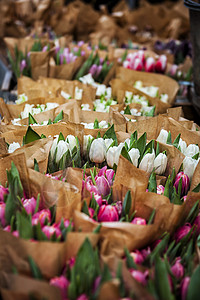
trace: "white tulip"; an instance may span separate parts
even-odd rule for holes
[[[32,115],[32,109],[34,105],[34,104],[29,105],[31,104],[25,104],[24,110],[21,112],[21,118],[23,119],[28,117],[29,115],[30,112]]]
[[[184,155],[188,157],[192,157],[196,154],[199,153],[199,149],[198,145],[193,144],[189,144],[191,145],[188,145],[187,149],[185,150]]]
[[[110,146],[113,142],[113,140],[111,137],[110,139],[106,139],[104,140],[106,148],[106,152]]]
[[[199,160],[192,159],[191,157],[185,157],[185,159],[183,161],[183,172],[188,175],[189,179],[191,180],[197,165],[199,161]]]
[[[157,175],[161,175],[164,174],[165,170],[166,170],[167,162],[167,158],[166,154],[161,153],[155,158],[154,163],[155,172]]]
[[[54,152],[55,153],[58,141],[58,137],[60,136],[56,135],[54,140],[53,141],[50,152],[51,158],[55,157],[54,156]]]
[[[93,140],[93,141],[90,148],[89,156],[91,161],[97,163],[103,163],[101,162],[105,161],[106,152],[106,148],[105,143],[103,139],[104,138],[100,138]]]
[[[99,128],[108,128],[108,123],[106,121],[103,121],[99,122]]]
[[[93,139],[92,135],[84,135],[83,148],[83,153],[86,154],[87,150],[87,149],[89,138],[92,139]]]
[[[152,153],[147,153],[142,159],[140,163],[139,168],[149,173],[151,173],[153,169],[154,165],[155,154],[154,152]]]
[[[187,147],[187,145],[185,141],[184,141],[180,138],[178,146],[178,149],[180,146],[180,151],[184,154]]]
[[[77,143],[76,139],[73,135],[69,135],[66,137],[66,141],[64,142],[68,143],[70,151],[71,153],[72,151],[74,148],[75,147],[77,147]]]
[[[138,164],[138,160],[140,156],[140,153],[138,149],[137,148],[133,148],[128,152],[131,159],[132,163],[136,168]]]
[[[69,146],[65,141],[61,140],[60,140],[57,145],[56,161],[56,163],[60,163],[59,162],[64,154],[65,154],[69,149],[70,151]]]
[[[83,89],[79,89],[78,87],[75,87],[75,94],[74,98],[77,100],[81,100],[82,99]]]
[[[130,138],[128,138],[124,141],[124,145],[126,142],[129,149],[130,145]]]
[[[163,129],[161,129],[160,133],[156,140],[161,143],[166,144],[167,142],[168,135],[168,131],[167,131]]]
[[[46,102],[46,108],[44,108],[44,111],[50,110],[59,106],[59,104],[57,103],[52,102],[48,102],[47,104]]]
[[[20,144],[18,142],[16,143],[14,142],[10,144],[8,149],[8,153],[13,153],[16,149],[20,148]]]
[[[122,142],[119,146],[114,146],[109,148],[107,154],[107,158],[106,156],[108,166],[112,168],[114,165],[114,164],[118,165],[119,157],[121,153],[121,151],[124,145]]]

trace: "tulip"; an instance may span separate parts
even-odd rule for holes
[[[142,254],[141,255],[140,251],[136,250],[135,252],[131,252],[130,255],[131,255],[133,259],[136,264],[142,264],[144,262],[144,258]]]
[[[122,209],[123,205],[122,204],[122,200],[121,202],[120,200],[116,202],[115,206],[117,210],[119,216],[121,216],[122,212]]]
[[[50,285],[56,286],[56,287],[60,289],[61,294],[62,298],[62,300],[66,300],[67,298],[67,290],[70,283],[66,278],[66,277],[62,275],[62,276],[59,277],[55,277],[50,280]]]
[[[178,68],[179,67],[175,64],[173,64],[170,69],[169,74],[169,75],[173,77],[174,76],[176,75]]]
[[[110,186],[114,185],[113,184],[113,178],[115,173],[113,169],[110,169],[106,170],[106,177],[108,181]]]
[[[189,157],[193,158],[192,157],[198,153],[199,153],[199,149],[198,145],[193,144],[189,144],[184,153],[185,156]]]
[[[70,150],[69,146],[65,141],[61,140],[60,140],[57,145],[56,161],[57,165],[65,153],[69,150]]]
[[[177,229],[174,235],[174,239],[175,239],[177,243],[189,233],[192,227],[191,224],[187,223],[186,224],[182,226]]]
[[[154,165],[155,154],[154,152],[152,153],[147,153],[142,159],[139,165],[139,168],[149,173],[151,173],[153,169]]]
[[[0,203],[0,225],[1,223],[2,227],[5,227],[6,224],[5,213],[6,204],[4,203]]]
[[[141,284],[145,286],[147,283],[147,281],[148,271],[145,271],[144,273],[138,270],[133,270],[135,269],[131,270],[131,274],[135,280],[136,280],[141,283]]]
[[[190,181],[189,182],[189,177],[185,174],[183,173],[185,172],[180,172],[176,175],[174,185],[176,189],[176,190],[178,194],[178,190],[179,182],[182,178],[182,183],[181,194],[182,196],[186,195],[189,189]]]
[[[33,197],[29,199],[25,199],[23,200],[22,198],[22,203],[24,207],[28,214],[34,214],[34,213],[36,206],[37,202],[35,198]]]
[[[182,278],[184,275],[184,269],[183,265],[179,262],[181,262],[181,258],[179,256],[177,259],[176,257],[176,261],[175,263],[171,268],[171,270],[174,276],[178,279]]]
[[[187,297],[188,287],[190,283],[190,277],[186,276],[187,277],[184,277],[181,283],[181,288],[180,286],[181,292],[181,298],[182,300],[186,300]]]
[[[9,193],[8,188],[6,188],[1,185],[0,186],[0,202],[4,202],[4,196],[8,194]]]
[[[84,40],[83,42],[82,40],[78,42],[77,45],[78,47],[82,47],[84,44]]]
[[[86,154],[87,152],[87,148],[89,140],[90,138],[92,141],[93,137],[90,135],[84,135],[83,148],[83,153]]]
[[[94,64],[90,67],[89,72],[92,76],[93,78],[95,75],[97,70],[97,66],[98,65]]]
[[[157,157],[155,158],[153,168],[155,168],[155,172],[157,175],[161,175],[164,174],[165,170],[166,170],[167,162],[167,158],[166,154],[162,153],[159,153]]]
[[[42,229],[42,230],[49,240],[54,234],[56,237],[57,238],[61,237],[61,232],[59,228],[55,226],[44,226]]]
[[[167,143],[168,133],[166,130],[162,129],[161,130],[159,134],[159,135],[156,140],[161,143],[166,144]]]
[[[166,69],[167,65],[167,59],[166,55],[161,55],[157,61],[155,65],[155,71],[159,73],[164,73]]]
[[[166,188],[162,185],[158,185],[157,188],[157,194],[162,195],[164,194],[164,189]]]
[[[20,70],[21,74],[23,71],[27,66],[26,60],[24,59],[23,59],[20,64]]]
[[[42,52],[44,52],[48,51],[48,46],[47,45],[43,47]]]
[[[68,143],[70,151],[71,153],[72,151],[74,148],[75,147],[77,147],[77,143],[76,139],[73,135],[69,135],[66,137],[66,141],[64,142]]]
[[[103,196],[103,197],[107,196],[110,192],[110,186],[107,179],[103,176],[99,177],[98,177],[96,181],[97,191],[98,189],[98,194]]]
[[[144,261],[147,257],[148,256],[150,255],[151,251],[150,247],[149,246],[146,248],[141,250],[140,252],[142,255],[144,259]]]
[[[116,207],[111,205],[102,205],[99,210],[98,215],[98,221],[101,222],[108,221],[106,222],[118,221],[119,219],[118,213]]]
[[[32,224],[33,226],[38,224],[39,222],[43,228],[46,219],[49,224],[51,221],[51,213],[49,209],[44,209],[40,211],[33,215],[32,220]]]
[[[18,238],[19,236],[19,232],[16,230],[12,232],[12,235]]]
[[[183,161],[183,172],[188,176],[190,181],[191,181],[193,175],[195,170],[198,163],[198,160],[193,159],[190,157],[185,157]]]
[[[143,67],[143,66],[142,62],[140,58],[136,58],[133,63],[132,65],[132,69],[138,71],[142,71]]]
[[[108,166],[112,168],[114,165],[114,164],[118,165],[119,157],[121,153],[121,151],[124,145],[123,144],[122,142],[120,145],[116,146],[110,147],[107,152],[107,162]]]
[[[93,196],[99,206],[103,205],[102,204],[102,200],[103,202],[101,195],[97,194],[98,193],[93,193]]]
[[[85,184],[85,188],[91,193],[95,193],[98,194],[97,186],[93,184],[91,177],[88,177],[86,180]]]
[[[100,138],[93,140],[93,141],[90,148],[89,157],[91,161],[97,163],[101,163],[105,161],[106,152],[106,148],[104,140],[101,138]]]
[[[88,208],[89,214],[91,219],[92,218],[93,218],[95,211],[94,209],[90,208]]]
[[[155,61],[153,57],[149,57],[146,59],[145,66],[145,71],[148,72],[154,72],[155,65]]]
[[[79,300],[89,300],[89,299],[86,294],[82,294],[76,299]]]
[[[113,140],[111,137],[110,139],[106,139],[104,140],[106,148],[106,152],[110,146],[113,142]]]
[[[133,165],[136,167],[138,166],[138,160],[140,156],[140,153],[138,149],[136,148],[132,148],[128,153],[131,159]]]
[[[96,77],[97,79],[100,74],[102,70],[102,65],[98,65],[100,66],[97,66],[96,75]]]
[[[50,151],[51,158],[53,159],[56,149],[58,141],[58,135],[56,135],[55,139],[53,141]]]
[[[194,221],[193,225],[195,225],[196,235],[198,236],[200,233],[200,214],[198,214]]]
[[[71,257],[68,261],[67,263],[69,266],[71,270],[74,266],[76,261],[75,257]]]
[[[143,65],[145,62],[145,55],[143,50],[139,50],[137,53],[137,56],[141,61]]]
[[[186,142],[184,141],[180,138],[179,142],[178,147],[183,154],[185,153],[187,146]]]
[[[146,225],[146,220],[142,218],[138,217],[135,217],[131,222],[132,224],[141,225]]]
[[[131,65],[129,61],[125,60],[123,63],[123,67],[129,69],[131,69]]]

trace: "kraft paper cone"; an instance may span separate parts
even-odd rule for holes
[[[167,114],[169,118],[170,117],[178,121],[179,119],[183,114],[182,107],[180,106],[181,107],[176,107],[170,108],[167,110]]]
[[[2,98],[0,98],[0,115],[1,113],[2,117],[5,117],[8,122],[12,119],[12,117],[8,108],[6,104]]]
[[[109,300],[120,299],[120,294],[119,290],[120,282],[117,278],[111,280],[107,282],[105,282],[103,283],[100,289],[99,294],[97,299],[100,300]]]
[[[8,149],[6,144],[5,139],[0,137],[0,155],[5,154],[7,154],[8,153]]]
[[[24,293],[14,292],[6,289],[0,288],[0,293],[3,300],[28,300],[30,299],[29,295],[23,294]],[[38,298],[36,299],[38,300]]]
[[[25,154],[23,153],[14,153],[12,154],[0,155],[0,181],[3,186],[5,186],[7,179],[7,175],[6,170],[10,170],[11,166],[11,162],[13,161],[13,162],[17,168],[20,176],[25,193],[28,197],[30,194],[30,185],[28,175],[28,170],[27,168]]]
[[[200,180],[199,181],[200,176],[199,178],[200,174],[200,163],[198,163],[194,172],[191,183],[190,184],[190,189],[191,191],[198,185]]]
[[[30,294],[36,296],[36,299],[40,299],[43,297],[47,298],[46,297],[50,300],[57,299],[62,299],[60,290],[56,287],[51,285],[49,285],[49,282],[28,278],[24,276],[17,275],[10,273],[1,272],[0,275],[4,287],[8,288],[7,289],[17,293],[22,293],[20,294],[26,295],[30,297]]]
[[[30,52],[31,70],[31,74],[33,79],[36,80],[41,76],[48,77],[49,67],[49,55],[50,55],[49,51],[47,52]]]

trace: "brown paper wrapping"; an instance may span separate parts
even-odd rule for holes
[[[5,154],[7,154],[8,153],[8,149],[6,144],[5,139],[0,137],[0,155]]]
[[[49,51],[44,51],[46,52],[30,52],[31,70],[31,75],[34,80],[37,80],[39,77],[40,76],[48,77],[49,69],[49,55],[50,55]]]

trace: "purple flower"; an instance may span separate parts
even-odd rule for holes
[[[180,172],[176,175],[174,185],[176,189],[176,190],[178,194],[178,190],[179,182],[181,179],[182,177],[182,183],[181,194],[182,196],[186,195],[189,189],[190,181],[189,182],[189,178],[184,172]]]
[[[186,224],[182,226],[177,229],[174,235],[174,239],[175,239],[177,243],[188,234],[192,227],[191,224],[187,223]]]
[[[81,56],[85,56],[85,51],[83,49],[81,52]]]
[[[0,202],[4,202],[4,196],[8,194],[9,193],[8,188],[6,188],[1,185],[0,186]]]
[[[67,298],[67,290],[70,283],[66,278],[66,277],[62,275],[63,276],[57,277],[55,277],[50,280],[50,285],[56,286],[56,287],[60,289],[62,298],[62,300],[66,300]]]
[[[89,214],[91,219],[92,218],[93,218],[95,211],[93,208],[88,208]]]
[[[33,226],[38,224],[40,221],[41,227],[43,227],[46,220],[47,220],[48,223],[52,222],[51,221],[51,213],[49,209],[44,209],[40,211],[33,215],[32,220],[32,224]]]
[[[122,206],[122,201],[117,201],[115,204],[115,206],[117,210],[119,216],[121,216],[122,212],[122,208],[123,204]]]
[[[98,217],[98,221],[101,222],[105,222],[103,221],[107,222],[118,221],[119,219],[118,213],[116,207],[111,205],[102,205],[99,210]]]
[[[113,184],[113,178],[115,173],[113,169],[110,169],[106,170],[106,176],[108,181],[111,187]]]
[[[178,257],[177,256],[175,264],[171,267],[171,270],[174,276],[178,279],[182,278],[184,275],[184,268],[182,264],[180,263],[181,259],[182,258]]]
[[[60,229],[56,226],[44,226],[42,229],[42,230],[49,240],[54,234],[56,237],[57,238],[61,237],[61,233]]]
[[[98,194],[103,196],[103,197],[107,196],[110,192],[110,186],[107,179],[103,176],[99,177],[98,177],[96,181],[96,185],[98,192]]]
[[[141,225],[146,225],[146,220],[144,218],[136,217],[132,220],[131,224],[132,222],[132,224]]]
[[[136,280],[145,286],[147,283],[148,271],[145,271],[144,273],[138,270],[133,270],[135,269],[131,270],[131,274],[135,280]]]
[[[82,47],[84,45],[84,41],[79,41],[77,44],[78,47]]]
[[[59,55],[59,59],[60,65],[62,65],[64,61],[64,55],[62,53]]]
[[[99,65],[97,68],[96,72],[96,76],[97,78],[100,74],[102,69],[102,65]]]
[[[98,194],[98,190],[96,185],[94,185],[91,179],[91,177],[88,177],[85,182],[85,187],[90,193],[94,193]]]
[[[29,199],[22,199],[22,203],[24,207],[28,214],[32,214],[33,216],[36,206],[37,202],[35,198],[33,197]]]
[[[27,65],[26,61],[24,58],[20,63],[20,72],[22,73],[24,69]]]
[[[200,212],[195,219],[193,225],[195,225],[196,235],[198,236],[200,233]]]
[[[144,262],[144,258],[142,254],[141,255],[140,251],[136,250],[135,251],[130,253],[130,255],[131,255],[133,259],[136,264],[142,264]]]
[[[188,289],[188,288],[190,281],[190,277],[186,276],[188,277],[183,278],[182,282],[181,283],[181,298],[182,300],[186,300]]]
[[[102,199],[101,195],[97,194],[98,193],[93,193],[94,198],[99,206],[103,205],[102,204],[103,199]]]
[[[151,251],[151,250],[149,246],[147,248],[140,250],[140,252],[142,255],[145,260],[148,255],[150,255]]]
[[[92,76],[93,78],[95,75],[97,70],[97,66],[98,65],[94,64],[90,67],[89,72]]]
[[[43,47],[42,52],[44,52],[48,51],[48,46],[47,45]]]
[[[5,213],[6,204],[4,203],[0,203],[0,222],[3,227],[5,227],[6,224]]]

